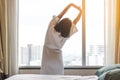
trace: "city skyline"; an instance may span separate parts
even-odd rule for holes
[[[31,44],[28,44],[27,47],[21,47],[21,53],[20,53],[22,57],[21,56],[20,63],[21,67],[22,65],[25,66],[25,65],[28,66],[39,66],[41,65],[42,53],[42,46],[38,45],[39,46],[35,46]],[[103,54],[104,52],[104,45],[90,45],[89,48],[90,52],[89,50],[88,55],[86,55],[87,62],[86,62],[87,64],[86,65],[90,66],[90,65],[94,66],[92,65],[103,65],[103,62],[102,63],[101,58],[103,60],[104,58]],[[73,56],[74,53],[68,54],[70,55],[64,55],[67,54],[63,52],[63,56],[64,66],[81,66],[82,64],[82,56],[77,56],[79,55],[82,53],[75,53],[78,54],[78,55],[75,55]],[[98,59],[99,57],[100,59]]]

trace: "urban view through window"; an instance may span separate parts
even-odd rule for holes
[[[58,0],[60,1],[55,0],[49,1],[51,0],[20,0],[19,3],[19,66],[41,66],[42,52],[44,41],[45,36],[48,25],[50,20],[52,19],[53,15],[57,15],[63,10],[66,5],[72,2],[82,7],[82,0]],[[86,24],[86,48],[86,56],[84,57],[86,60],[86,66],[100,66],[104,64],[104,20],[104,0],[86,0],[86,8],[85,12],[86,18],[85,20]],[[67,66],[82,66],[82,57],[83,59],[82,52],[82,17],[76,26],[77,26],[78,29],[78,32],[76,33],[67,41],[62,49],[63,53],[63,57],[64,65]],[[72,8],[65,14],[64,18],[65,17],[69,17],[72,21],[75,18],[78,12],[76,9]]]

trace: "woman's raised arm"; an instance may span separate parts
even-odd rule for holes
[[[74,24],[78,24],[76,23],[80,20],[82,13],[82,9],[80,7],[76,7],[79,11],[78,15],[76,17],[73,22]]]
[[[63,16],[68,10],[72,5],[73,4],[68,4],[58,16],[60,18],[60,20]]]
[[[77,16],[73,21],[74,24],[76,24],[79,20],[82,14],[82,9],[76,5],[72,3],[71,3],[69,4],[68,4],[58,16],[60,19],[62,18],[64,14],[68,11],[68,9],[72,6],[77,9],[79,10],[79,14]]]
[[[82,13],[83,12],[79,12],[79,13],[75,19],[74,19],[73,23],[76,24],[78,24],[76,23],[80,20]]]

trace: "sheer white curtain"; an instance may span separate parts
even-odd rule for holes
[[[114,57],[115,59],[114,51],[115,53],[115,21],[116,7],[115,9],[116,5],[116,0],[105,0],[105,34],[106,32],[105,37],[105,65],[109,65],[114,64],[114,59],[115,61]]]
[[[17,38],[18,34],[17,36],[18,30],[17,31],[18,23],[18,0],[8,0],[6,1],[7,7],[7,15],[6,13],[7,17],[6,16],[7,20],[7,24],[8,28],[7,27],[8,34],[7,32],[8,38],[7,37],[8,43],[8,62],[9,60],[8,64],[9,62],[8,66],[9,70],[8,68],[9,72],[8,70],[10,76],[18,73],[18,42]]]

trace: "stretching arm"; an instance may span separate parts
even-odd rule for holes
[[[80,20],[82,13],[82,9],[76,5],[75,4],[71,4],[73,7],[79,10],[79,12],[77,16],[73,21],[74,24],[78,24],[76,23]]]
[[[68,11],[68,9],[72,6],[80,11],[76,18],[74,19],[73,23],[76,24],[79,20],[81,16],[82,12],[81,8],[76,5],[72,3],[68,4],[58,16],[60,19],[62,18],[64,14]]]
[[[77,16],[74,20],[73,23],[76,24],[77,24],[77,23],[80,19],[82,14],[82,10],[81,9]]]
[[[63,11],[57,16],[61,19],[63,16],[68,10],[71,6],[73,4],[70,4],[66,6],[63,10]]]

